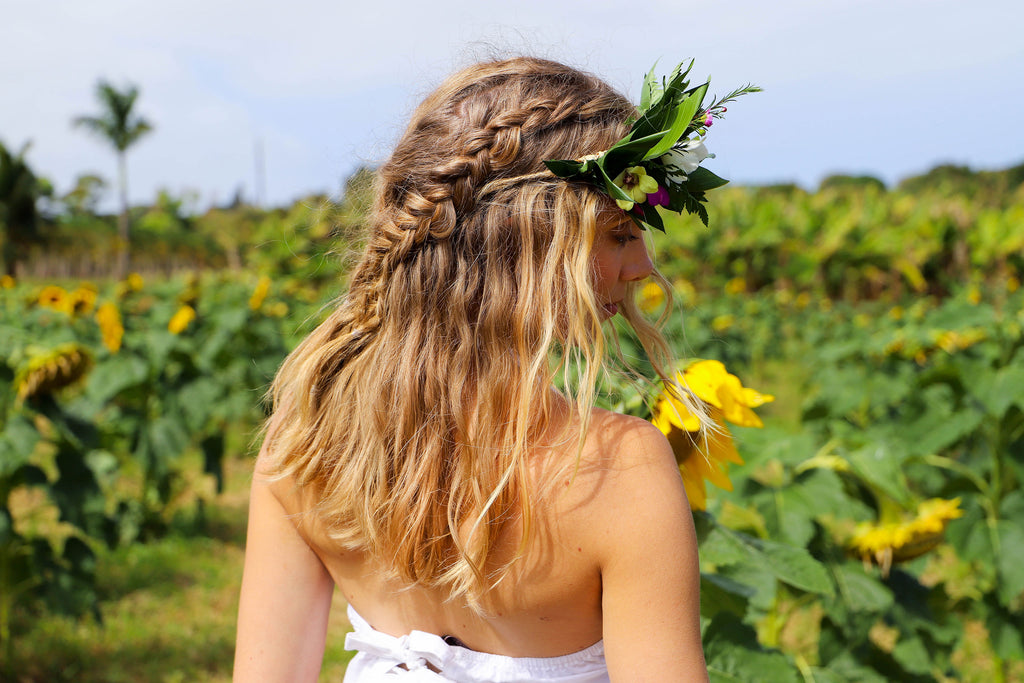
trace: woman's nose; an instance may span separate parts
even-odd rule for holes
[[[641,239],[632,242],[623,266],[622,276],[625,281],[638,281],[647,278],[653,271],[653,264],[650,257],[645,240]]]

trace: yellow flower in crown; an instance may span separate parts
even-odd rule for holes
[[[652,177],[648,175],[646,169],[641,166],[633,166],[625,169],[617,175],[613,182],[617,186],[630,196],[632,201],[628,201],[620,199],[615,200],[620,209],[627,211],[633,208],[635,203],[644,203],[647,199],[647,195],[657,193],[659,189],[657,181]]]
[[[173,334],[177,335],[184,331],[196,317],[196,310],[191,306],[186,304],[180,307],[168,323],[168,330]]]
[[[666,392],[657,404],[652,422],[665,435],[673,449],[682,477],[691,508],[698,510],[706,510],[707,500],[706,480],[726,491],[734,489],[728,474],[728,463],[743,464],[726,424],[726,420],[746,426],[762,426],[759,417],[753,425],[747,414],[741,411],[732,410],[732,417],[725,412],[723,405],[733,406],[737,401],[733,394],[738,393],[741,400],[747,403],[744,408],[752,414],[751,408],[773,400],[773,397],[746,388],[717,361],[699,361],[692,364],[679,376],[680,384],[690,389],[706,410],[704,418],[695,413],[673,390]],[[702,386],[699,394],[692,384],[696,382]],[[733,378],[739,387],[739,392],[729,378]],[[722,400],[718,391],[724,385]],[[722,373],[717,373],[717,366],[721,367]]]

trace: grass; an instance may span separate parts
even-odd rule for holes
[[[238,458],[227,463],[226,491],[204,505],[201,517],[179,518],[168,535],[157,541],[100,552],[97,571],[102,621],[89,617],[80,619],[16,610],[13,623],[14,645],[13,677],[0,675],[3,683],[59,683],[63,681],[117,683],[200,681],[230,682],[234,652],[235,624],[244,553],[249,460]],[[350,654],[343,650],[344,633],[349,629],[342,600],[336,600],[332,610],[322,680],[341,680]]]

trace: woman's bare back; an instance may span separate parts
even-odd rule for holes
[[[540,493],[527,548],[507,577],[485,596],[482,615],[461,600],[451,600],[441,591],[421,587],[403,588],[385,578],[386,570],[362,553],[340,551],[312,515],[302,513],[310,507],[287,480],[276,482],[270,488],[345,598],[374,629],[397,637],[416,630],[455,638],[471,650],[517,657],[553,657],[581,651],[604,637],[602,611],[602,566],[617,545],[628,546],[629,539],[614,539],[615,526],[629,519],[634,492],[618,489],[631,478],[629,470],[644,469],[646,441],[662,438],[643,420],[596,410],[576,468],[576,440],[536,454],[534,466],[536,489],[549,482],[546,493]],[[520,527],[515,524],[498,546],[495,562],[506,562],[517,550]]]

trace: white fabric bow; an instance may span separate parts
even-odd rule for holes
[[[378,674],[387,675],[407,681],[429,681],[433,682],[449,680],[436,673],[444,670],[451,658],[450,646],[437,635],[415,630],[406,635],[396,637],[373,630],[352,632],[346,635],[345,648],[366,653],[377,659],[374,668]]]

